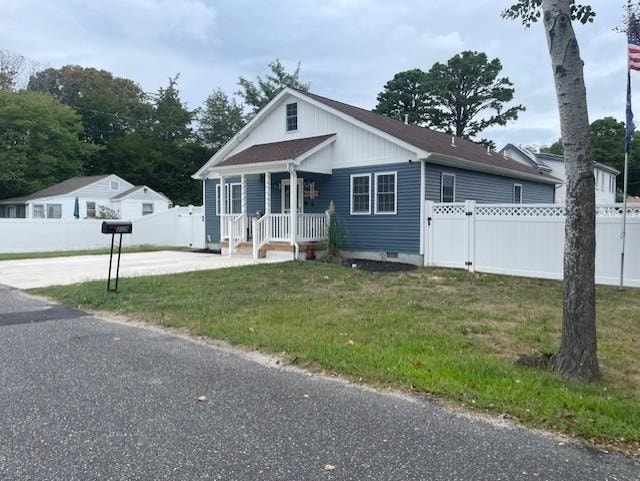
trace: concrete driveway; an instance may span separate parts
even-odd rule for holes
[[[640,479],[640,464],[622,456],[585,447],[565,439],[450,412],[424,398],[383,393],[276,365],[275,360],[221,346],[215,346],[158,330],[104,320],[64,306],[50,304],[0,286],[0,480],[77,481],[110,480],[162,481],[361,480],[385,481],[420,480],[440,481],[601,480],[634,481]]]
[[[109,255],[86,255],[80,256],[0,261],[0,284],[22,289],[71,284],[93,280],[107,279],[109,263]],[[277,259],[264,259],[256,260],[248,256],[234,256],[230,257],[207,253],[175,251],[158,251],[154,252],[130,253],[122,254],[120,269],[120,277],[127,277],[166,274],[202,270],[216,269],[248,265],[259,263],[282,262]],[[116,263],[114,258],[114,272]]]

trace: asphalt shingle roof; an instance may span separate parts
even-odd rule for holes
[[[4,203],[13,202],[17,203],[26,202],[33,199],[57,196],[67,194],[96,182],[111,175],[112,174],[104,174],[106,175],[86,176],[81,176],[69,178],[69,179],[36,192],[25,196],[1,200],[0,202]]]

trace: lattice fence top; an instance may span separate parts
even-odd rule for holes
[[[560,218],[565,216],[565,207],[561,205],[551,204],[488,204],[466,203],[434,203],[432,207],[432,216],[464,216],[468,209],[473,212],[475,216],[482,217],[513,217]],[[596,215],[600,217],[621,217],[623,212],[623,204],[615,204],[613,205],[602,205],[596,206]],[[627,217],[640,217],[640,204],[629,204],[626,209]]]
[[[479,216],[516,217],[527,217],[550,218],[564,217],[565,213],[565,208],[561,206],[549,205],[510,205],[476,205],[475,211],[475,215]]]
[[[440,203],[438,204],[434,204],[433,207],[432,214],[436,216],[464,216],[466,211],[465,207],[465,203]]]

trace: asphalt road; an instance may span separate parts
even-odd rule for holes
[[[606,453],[521,428],[506,427],[449,412],[431,402],[367,390],[337,381],[255,362],[245,355],[158,331],[101,320],[67,307],[51,306],[13,290],[0,288],[0,480],[15,480],[285,480],[640,480],[640,464],[623,456]]]

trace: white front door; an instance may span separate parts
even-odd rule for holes
[[[288,213],[291,211],[290,204],[290,180],[288,179],[282,181],[281,199],[282,213]],[[304,183],[302,178],[298,178],[297,181],[297,213],[303,213],[304,197]]]

